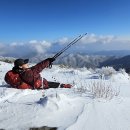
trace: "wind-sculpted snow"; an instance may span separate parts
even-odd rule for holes
[[[29,128],[47,126],[52,127],[56,127],[60,130],[130,130],[130,84],[129,75],[124,72],[117,72],[112,75],[105,77],[102,81],[99,73],[93,72],[86,69],[87,68],[77,69],[62,68],[55,66],[51,69],[46,69],[40,74],[45,78],[51,81],[58,81],[62,83],[70,83],[74,85],[72,89],[59,88],[55,89],[41,90],[20,90],[12,88],[7,87],[6,83],[4,81],[4,74],[14,65],[1,62],[0,63],[0,120],[0,129],[13,130],[29,130]],[[111,100],[108,98],[97,98],[93,92],[97,91],[91,91],[90,88],[84,89],[85,86],[90,87],[94,84],[101,86],[100,82],[104,85],[109,84],[116,88],[120,87],[119,88],[120,93],[118,95],[114,95]]]

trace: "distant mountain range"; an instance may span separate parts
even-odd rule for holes
[[[99,66],[100,66],[101,63],[105,63],[105,61],[109,61],[109,60],[114,58],[110,56],[101,56],[93,55],[77,54],[65,54],[62,56],[58,57],[54,63],[55,64],[61,64],[72,67],[80,67],[95,68]],[[35,63],[37,63],[49,57],[51,57],[54,55],[52,54],[50,55],[36,55],[35,57],[29,58],[30,62]],[[8,57],[0,57],[1,62],[2,61],[9,62],[13,62],[14,60],[14,58]]]
[[[98,67],[107,66],[111,66],[117,70],[119,70],[121,68],[125,68],[126,72],[130,72],[130,55],[127,56],[126,56],[119,58],[111,58],[99,64],[101,65]]]
[[[90,55],[92,56],[88,55],[74,54],[70,54],[68,55],[67,55],[63,57],[59,57],[55,63],[58,64],[62,64],[73,67],[81,67],[79,68],[84,67],[91,68],[95,68],[101,65],[99,64],[103,62],[104,62],[110,59],[110,57],[106,56],[102,56]]]
[[[68,53],[64,54],[57,58],[55,62],[53,63],[56,64],[61,64],[72,67],[78,67],[82,68],[80,67],[94,68],[106,66],[111,66],[115,68],[117,71],[120,68],[125,68],[127,72],[130,72],[130,55],[125,56],[121,56],[117,55],[119,56],[101,55],[94,55],[80,54],[82,53],[78,54],[66,54]],[[49,57],[51,57],[55,55],[53,54],[49,54],[44,55],[37,55],[28,59],[30,59],[30,62],[37,63]],[[8,57],[2,57],[1,55],[0,59],[1,61],[10,62],[10,61],[13,62],[14,60],[14,58]],[[123,53],[123,52],[124,51],[119,51],[121,52],[124,54],[127,54],[125,53],[127,52]],[[100,51],[100,54],[106,53],[107,52],[103,52],[101,53]],[[114,53],[113,50],[112,52]],[[27,56],[26,58],[28,58]]]
[[[130,50],[112,50],[110,51],[101,51],[91,53],[94,55],[99,55],[112,56],[122,56],[120,57],[130,55]]]
[[[75,50],[69,53],[74,54],[88,55],[92,55],[105,56],[117,56],[121,57],[125,56],[130,55],[130,50],[111,50],[97,51],[96,52],[91,50],[92,51],[88,50],[85,50],[85,49],[81,51]],[[56,52],[56,51],[52,53],[54,54],[58,52]],[[51,52],[48,52],[49,55]]]
[[[68,54],[58,57],[54,63],[55,64],[61,64],[72,67],[78,67],[82,68],[80,67],[95,68],[100,67],[100,68],[104,66],[111,66],[117,70],[121,69],[119,68],[123,68],[128,72],[130,72],[130,55],[128,55],[123,57],[119,56],[109,56],[97,55],[93,55],[77,54]],[[33,62],[38,62],[44,59],[43,56],[37,56],[30,59]],[[53,56],[46,55],[45,58]]]

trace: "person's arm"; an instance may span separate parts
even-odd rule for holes
[[[46,59],[42,61],[34,66],[30,68],[33,72],[34,74],[38,74],[45,68],[49,67],[50,63],[51,63],[56,59],[52,58],[47,58],[49,59]]]

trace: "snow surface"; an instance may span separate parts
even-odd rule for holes
[[[46,69],[40,74],[45,78],[51,81],[57,81],[63,83],[68,83],[73,84],[74,87],[71,89],[62,88],[43,90],[20,90],[11,88],[7,88],[7,86],[4,80],[4,76],[6,72],[12,68],[13,64],[3,63],[5,62],[0,62],[0,129],[13,130],[27,130],[32,127],[41,127],[43,126],[56,127],[60,130],[130,130],[130,82],[129,75],[125,73],[121,73],[119,72],[111,76],[106,78],[106,82],[110,82],[114,86],[120,88],[120,92],[118,96],[114,96],[111,100],[107,99],[100,98],[96,98],[90,91],[85,92],[81,92],[77,91],[77,88],[80,88],[94,81],[100,81],[99,76],[100,74],[94,73],[96,72],[91,72],[85,68],[79,69],[72,69],[62,68],[55,66],[51,69]]]

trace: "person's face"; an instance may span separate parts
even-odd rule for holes
[[[29,65],[28,64],[24,64],[20,67],[23,69],[25,69],[29,68]]]

